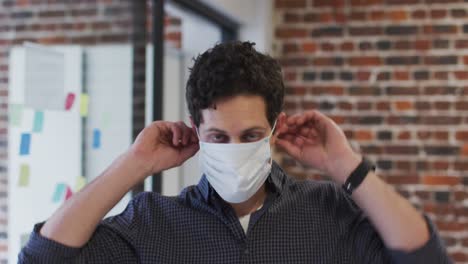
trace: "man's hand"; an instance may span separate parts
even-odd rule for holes
[[[283,125],[278,128],[276,144],[283,148],[292,157],[303,164],[317,169],[322,171],[333,178],[337,183],[342,184],[351,173],[358,165],[363,157],[353,151],[343,132],[334,121],[317,111],[313,110],[291,116],[285,118]]]
[[[360,162],[362,157],[353,151],[341,129],[331,119],[316,111],[309,111],[288,117],[283,114],[279,117],[282,121],[277,133],[276,144],[283,148],[286,152],[301,163],[323,171],[333,178],[339,184],[343,184]],[[429,232],[425,221],[419,212],[414,209],[409,202],[399,195],[371,171],[362,183],[353,193],[352,198],[369,218],[388,248],[409,251],[419,248],[429,240]]]
[[[198,140],[197,136],[192,129],[187,126],[182,121],[178,122],[155,121],[147,127],[140,133],[129,151],[132,155],[131,156],[136,158],[136,162],[143,167],[145,177],[158,172],[169,169],[173,167],[179,166],[189,158],[193,156],[199,149]]]

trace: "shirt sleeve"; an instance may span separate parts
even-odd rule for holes
[[[28,242],[21,251],[18,257],[18,263],[24,264],[35,263],[61,264],[66,263],[138,263],[137,255],[132,242],[135,235],[135,229],[133,228],[138,220],[138,196],[132,200],[124,211],[119,215],[105,219],[98,226],[89,241],[82,248],[76,248],[67,246],[47,238],[40,234],[40,230],[44,224],[44,222],[36,224]]]
[[[353,246],[353,250],[357,263],[386,263],[409,264],[439,264],[452,263],[446,251],[444,244],[438,234],[438,233],[431,220],[424,214],[424,218],[427,224],[430,235],[429,240],[421,247],[415,250],[408,252],[397,250],[393,250],[386,248],[381,238],[369,220],[347,194],[338,188],[340,199],[346,205],[348,212],[352,212],[353,217],[347,219],[353,219],[349,221],[349,236],[350,242]]]

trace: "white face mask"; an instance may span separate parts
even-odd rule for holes
[[[224,200],[231,203],[240,203],[246,201],[256,193],[266,180],[271,170],[271,158],[270,141],[276,122],[269,136],[255,142],[247,143],[209,143],[200,141],[199,163],[202,171],[206,176],[211,185]]]

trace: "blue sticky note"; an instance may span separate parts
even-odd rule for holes
[[[44,112],[42,111],[36,111],[34,117],[33,133],[34,132],[42,132],[44,120]]]
[[[66,189],[66,185],[62,183],[58,183],[56,186],[55,191],[53,195],[52,200],[55,203],[57,203],[63,200],[65,193]]]
[[[21,134],[20,151],[20,155],[29,155],[30,151],[31,138],[31,134],[27,133],[23,133]]]
[[[98,129],[94,129],[93,132],[93,145],[92,145],[94,149],[96,149],[100,148],[101,144],[101,131]]]

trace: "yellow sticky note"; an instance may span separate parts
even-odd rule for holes
[[[79,176],[76,181],[75,192],[75,193],[79,191],[86,185],[87,181],[85,177],[81,176]]]
[[[22,164],[20,168],[19,186],[22,187],[27,187],[29,184],[30,170],[29,165],[23,164]]]
[[[87,117],[88,115],[89,96],[88,94],[81,94],[80,99],[80,115],[84,117]]]

